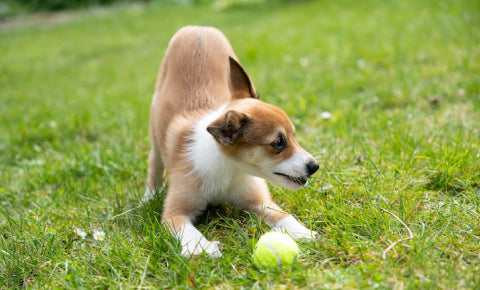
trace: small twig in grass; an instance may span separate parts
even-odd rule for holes
[[[385,261],[386,257],[386,253],[392,249],[397,243],[414,238],[413,234],[410,229],[399,217],[394,214],[383,208],[380,210],[392,216],[402,224],[407,230],[409,234],[409,236],[398,240],[394,242],[383,251],[382,257]]]

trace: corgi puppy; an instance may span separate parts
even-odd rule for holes
[[[160,69],[152,102],[149,128],[151,140],[147,186],[144,201],[148,201],[163,185],[165,170],[169,172],[168,180],[169,184],[164,206],[162,219],[172,233],[181,243],[183,256],[199,255],[204,252],[213,257],[220,257],[219,242],[207,240],[193,225],[195,218],[211,203],[230,203],[240,208],[252,211],[263,218],[273,228],[287,233],[297,240],[304,238],[313,238],[318,234],[307,228],[273,202],[265,180],[292,190],[298,189],[307,183],[307,178],[317,171],[319,166],[312,156],[299,146],[294,137],[295,129],[285,112],[275,106],[260,101],[252,82],[240,64],[229,42],[223,34],[215,28],[187,26],[181,29],[171,39]]]

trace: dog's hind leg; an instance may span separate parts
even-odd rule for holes
[[[156,147],[157,147],[152,139],[152,147],[149,155],[148,162],[147,188],[143,198],[144,203],[145,202],[152,199],[158,190],[160,190],[163,184],[165,171],[164,164],[159,151]]]

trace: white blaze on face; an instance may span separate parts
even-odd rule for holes
[[[293,190],[300,188],[302,185],[297,183],[291,180],[294,179],[300,180],[302,179],[306,180],[308,176],[307,168],[307,164],[313,160],[313,157],[301,147],[298,147],[294,154],[289,158],[277,164],[273,169],[274,179],[270,181],[272,182]]]
[[[277,172],[292,176],[294,177],[307,176],[306,166],[313,158],[311,155],[301,148],[298,149],[290,158],[285,160],[281,162],[274,168],[274,172]]]

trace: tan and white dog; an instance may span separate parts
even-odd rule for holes
[[[275,229],[287,232],[296,240],[314,237],[318,234],[305,227],[292,216],[284,212],[272,200],[265,180],[292,190],[298,189],[307,183],[307,178],[319,169],[313,157],[298,145],[294,137],[295,129],[285,112],[277,107],[260,101],[252,83],[237,59],[228,40],[220,31],[214,28],[189,26],[181,29],[171,39],[160,70],[152,103],[150,121],[151,150],[149,156],[148,187],[143,201],[149,200],[162,186],[166,168],[169,172],[167,197],[164,202],[163,219],[174,236],[181,241],[183,256],[197,255],[204,252],[214,257],[222,256],[216,242],[208,241],[191,223],[211,203],[230,203],[264,217],[265,221]]]

